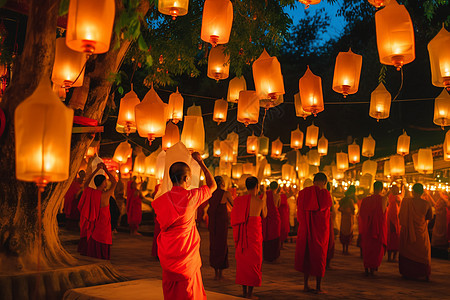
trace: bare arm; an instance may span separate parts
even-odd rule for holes
[[[217,188],[216,182],[215,181],[212,175],[204,163],[203,160],[198,152],[194,152],[193,154],[192,152],[192,157],[199,165],[205,176],[206,184],[210,189],[211,193],[215,191]]]
[[[117,182],[117,180],[115,178],[109,171],[106,167],[107,166],[103,164],[103,169],[107,175],[109,180],[110,180],[111,184],[109,188],[104,192],[107,193],[111,197],[115,189]]]
[[[97,167],[87,178],[84,184],[84,187],[87,188],[92,179],[96,174],[102,167],[103,163],[99,163],[97,166]]]
[[[265,192],[264,193],[262,199],[262,205],[261,214],[263,218],[266,218],[267,216],[267,204],[266,199],[267,201],[267,196]]]

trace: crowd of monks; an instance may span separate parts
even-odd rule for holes
[[[449,199],[445,192],[436,192],[432,195],[424,191],[423,184],[417,183],[413,186],[411,194],[395,184],[387,191],[379,180],[373,184],[373,192],[357,195],[355,186],[349,186],[337,204],[330,192],[330,186],[324,173],[316,173],[312,182],[306,182],[300,191],[285,187],[281,188],[276,181],[270,183],[267,190],[256,177],[247,177],[244,188],[238,194],[235,189],[227,190],[224,179],[217,175],[214,179],[198,153],[193,153],[192,157],[199,165],[205,176],[206,184],[199,188],[189,189],[190,167],[184,162],[173,163],[169,169],[169,177],[173,186],[171,190],[154,199],[152,206],[156,215],[152,255],[158,258],[162,267],[163,289],[165,299],[206,299],[201,273],[200,238],[197,228],[199,222],[206,219],[210,240],[210,265],[215,271],[215,280],[221,280],[225,269],[229,267],[228,246],[228,231],[231,225],[235,250],[236,272],[236,284],[242,285],[244,298],[254,298],[253,289],[262,285],[262,262],[277,263],[284,243],[289,237],[296,236],[296,248],[293,268],[304,274],[304,292],[323,293],[321,281],[333,257],[335,249],[335,232],[338,231],[343,255],[349,255],[348,247],[354,239],[354,227],[358,228],[357,246],[361,249],[362,263],[366,276],[373,276],[378,269],[386,252],[388,260],[398,262],[400,274],[406,278],[423,279],[428,281],[431,273],[431,245],[438,247],[447,247],[450,237]],[[126,198],[122,180],[117,181],[102,162],[86,176],[82,171],[67,192],[64,207],[65,217],[75,223],[79,217],[80,240],[78,250],[80,254],[110,260],[110,247],[112,243],[112,233],[126,211],[131,234],[137,235],[142,218],[142,194],[134,177],[126,183]],[[309,277],[315,277],[316,283],[315,289],[309,286]],[[340,225],[336,224],[337,211],[340,212]],[[433,219],[431,244],[429,223]],[[115,214],[111,209],[111,203],[118,207]],[[151,197],[157,195],[158,185]]]

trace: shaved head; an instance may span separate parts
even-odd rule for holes
[[[190,168],[186,163],[182,162],[175,162],[170,166],[169,171],[169,177],[173,184],[177,184],[177,185],[181,184],[186,181],[188,176],[190,176],[191,172]]]

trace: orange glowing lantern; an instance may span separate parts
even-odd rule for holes
[[[82,53],[75,51],[71,49],[66,46],[66,40],[64,37],[56,39],[55,61],[54,61],[51,80],[56,84],[66,89],[73,87],[78,87],[83,85],[84,75],[84,64],[86,60],[86,55]]]
[[[403,176],[405,173],[405,168],[404,157],[400,155],[394,155],[390,157],[390,163],[389,161],[390,168],[390,172],[391,176]]]
[[[363,138],[362,153],[362,155],[369,158],[374,156],[376,142],[375,141],[369,133],[369,136]]]
[[[347,154],[348,153],[339,152],[341,153],[336,153],[336,165],[338,170],[343,171],[348,170],[349,158]]]
[[[390,0],[368,0],[368,2],[372,5],[377,8],[383,7],[384,6],[390,2]]]
[[[296,114],[297,117],[301,117],[304,119],[310,115],[312,114],[309,112],[307,112],[303,109],[301,100],[300,95],[300,93],[296,93],[295,95],[294,93],[294,102],[295,106]]]
[[[220,160],[219,165],[219,172],[221,176],[224,176],[231,177],[232,165],[230,162],[225,162],[222,160]]]
[[[228,88],[227,101],[230,102],[237,103],[239,98],[239,92],[247,90],[246,82],[244,77],[242,76],[240,77],[236,77],[230,80]]]
[[[397,146],[397,154],[404,156],[408,154],[409,154],[410,142],[410,135],[409,137],[405,131],[404,131],[402,135],[399,136]]]
[[[214,141],[213,145],[213,149],[214,157],[220,157],[221,155],[220,142],[221,142],[219,138],[218,138]]]
[[[158,11],[163,14],[172,16],[172,19],[175,20],[177,16],[182,16],[186,15],[188,11],[189,1],[190,0],[159,0],[158,3]]]
[[[125,163],[121,164],[120,165],[120,173],[123,175],[127,175],[132,169],[132,157],[130,156],[126,161]]]
[[[169,149],[171,147],[180,141],[180,135],[178,126],[174,124],[170,121],[166,126],[165,133],[163,137],[162,138],[162,149],[165,150]]]
[[[372,178],[375,178],[377,170],[377,164],[375,161],[369,160],[367,160],[363,163],[362,168],[362,173],[363,175],[368,174],[372,175]]]
[[[232,162],[234,161],[233,148],[233,144],[231,141],[225,140],[220,142],[220,147],[221,153],[220,160],[226,162]]]
[[[228,106],[228,102],[222,99],[217,99],[215,102],[213,114],[213,121],[217,122],[219,124],[226,121],[227,117]]]
[[[266,164],[264,168],[264,169],[263,173],[264,177],[270,177],[271,175],[271,166],[270,164]]]
[[[254,79],[256,92],[260,100],[261,99],[269,99],[273,101],[277,100],[279,96],[285,93],[282,73],[280,63],[276,57],[271,57],[264,48],[262,53],[258,59],[253,63],[252,68],[253,75]]]
[[[49,79],[43,78],[40,82],[35,90],[31,95],[18,105],[14,113],[15,154],[16,160],[16,179],[24,181],[35,181],[38,185],[53,181],[63,181],[67,179],[69,175],[70,153],[70,147],[72,131],[73,117],[74,111],[66,107],[53,92],[51,86]]]
[[[309,8],[310,5],[314,5],[320,3],[321,0],[299,0],[299,2],[305,5],[305,9]]]
[[[135,158],[133,170],[133,172],[139,174],[139,175],[143,175],[145,172],[145,161],[146,157],[141,151]]]
[[[443,90],[439,96],[435,99],[434,114],[434,118],[433,120],[434,124],[441,126],[443,130],[445,126],[449,126],[450,124],[450,96],[446,90],[447,89],[443,89]]]
[[[183,110],[184,100],[182,96],[179,92],[177,86],[177,88],[176,92],[171,94],[169,98],[168,107],[168,115],[169,119],[172,119],[173,124],[177,124],[178,122],[183,120]]]
[[[67,22],[66,41],[67,46],[75,51],[95,54],[106,53],[109,49],[115,14],[115,0],[100,0],[96,1],[86,0],[71,0],[69,6]]]
[[[255,154],[258,152],[259,146],[259,141],[258,137],[257,137],[252,134],[252,135],[247,138],[247,153],[251,154]]]
[[[230,0],[207,0],[204,2],[202,23],[201,32],[201,38],[203,41],[211,43],[214,47],[219,44],[224,44],[228,43],[231,31],[233,19],[233,9],[232,4]]]
[[[261,155],[268,155],[269,145],[269,138],[268,138],[263,135],[259,137],[258,142],[258,153]]]
[[[299,178],[301,179],[305,179],[309,177],[310,171],[310,166],[308,162],[306,161],[302,161],[297,164],[297,173]]]
[[[361,70],[362,64],[362,56],[354,53],[350,50],[347,52],[339,52],[338,56],[337,56],[335,65],[332,89],[338,93],[342,93],[345,99],[349,94],[355,94],[358,90]]]
[[[377,44],[380,62],[386,65],[394,65],[399,71],[402,66],[411,62],[415,59],[415,46],[413,25],[409,14],[404,5],[399,5],[396,0],[391,0],[386,6],[385,8],[380,10],[375,13],[375,17]]]
[[[308,126],[307,129],[305,141],[305,146],[312,148],[313,147],[317,146],[319,132],[319,128],[312,123],[312,125]]]
[[[289,181],[293,179],[292,176],[292,175],[294,171],[295,170],[293,166],[286,163],[282,167],[282,179],[285,180]]]
[[[389,177],[391,176],[390,160],[386,160],[384,163],[384,165],[383,172],[384,176]]]
[[[159,154],[161,151],[161,147],[159,147],[156,151],[151,153],[150,155],[146,157],[145,162],[145,174],[149,176],[155,176],[156,168],[156,164],[157,158]]]
[[[230,68],[229,59],[230,61],[229,55],[224,54],[225,47],[221,45],[211,49],[208,57],[208,61],[207,76],[218,81],[222,79],[228,78],[229,74],[229,66]]]
[[[184,117],[184,123],[181,138],[182,143],[184,144],[189,151],[203,151],[204,149],[205,135],[205,131],[203,122],[203,118],[200,116],[192,116],[188,115]]]
[[[444,87],[450,92],[450,54],[448,50],[450,47],[450,34],[443,26],[437,35],[429,42],[428,46],[428,50],[430,59],[430,63],[432,78],[432,84],[439,87]]]
[[[318,76],[314,75],[308,66],[306,71],[302,78],[300,78],[299,83],[299,87],[301,102],[304,111],[311,113],[315,116],[320,112],[324,110],[323,96],[322,87],[322,79]]]
[[[127,141],[123,141],[125,142],[120,143],[116,149],[114,153],[113,160],[119,163],[120,164],[125,163],[130,156],[131,158],[132,150],[131,146]]]
[[[243,167],[242,163],[237,163],[233,165],[232,166],[232,178],[235,179],[240,179],[243,173]]]
[[[232,143],[233,151],[233,155],[237,156],[238,152],[239,142],[239,135],[237,133],[233,132],[232,132],[228,134],[226,139]]]
[[[369,115],[379,121],[379,119],[385,119],[389,117],[391,102],[391,94],[387,90],[383,84],[384,83],[380,83],[376,89],[371,93],[371,98],[370,102]]]
[[[135,106],[135,116],[136,120],[137,130],[140,136],[147,138],[150,143],[157,137],[161,137],[165,134],[166,124],[166,104],[162,102],[162,101],[152,86],[152,87],[146,95],[141,103]]]
[[[359,163],[360,161],[360,146],[356,144],[355,140],[351,145],[348,145],[348,159],[349,163],[354,164]]]
[[[341,180],[344,179],[344,175],[345,175],[343,171],[339,169],[338,169],[336,165],[332,165],[332,173],[333,179],[337,180]]]
[[[259,105],[259,100],[257,96],[255,91],[241,91],[239,94],[238,109],[237,116],[237,120],[247,126],[250,124],[254,124],[258,123],[260,106]]]
[[[243,174],[254,175],[255,171],[255,166],[251,163],[244,163],[243,166]]]
[[[417,162],[417,166],[416,168],[417,172],[425,174],[429,174],[433,173],[433,158],[432,149],[419,149],[418,153]]]
[[[303,139],[304,135],[302,131],[299,130],[299,126],[298,125],[297,129],[291,132],[291,148],[296,149],[301,149],[303,145]]]
[[[450,131],[447,131],[444,141],[443,146],[443,153],[444,161],[450,161]]]
[[[278,139],[272,142],[272,148],[271,157],[276,158],[280,158],[282,153],[283,144],[280,140],[279,137]]]
[[[320,156],[324,156],[327,155],[328,151],[328,140],[322,134],[322,136],[318,141],[318,149],[317,149]]]
[[[94,155],[98,154],[98,147],[94,146],[91,145],[86,152],[85,157],[85,158],[89,158],[94,156]]]
[[[318,149],[311,149],[308,153],[307,155],[308,159],[308,163],[311,165],[316,166],[320,166],[320,156],[317,150]]]
[[[124,96],[120,101],[119,111],[117,120],[116,131],[127,134],[131,133],[136,132],[135,106],[141,103],[137,95],[133,90],[133,84],[131,87],[131,91]]]

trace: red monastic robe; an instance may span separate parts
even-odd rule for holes
[[[400,204],[396,203],[400,196],[397,195],[389,195],[389,204],[386,211],[387,211],[387,250],[392,251],[398,251],[399,247],[400,230],[399,217],[398,218]]]
[[[127,185],[127,202],[126,200],[127,208],[127,219],[129,226],[133,229],[137,229],[142,219],[142,205],[141,201],[140,196],[136,189],[133,189],[131,186],[132,181],[129,181]]]
[[[361,205],[359,213],[361,242],[364,265],[365,268],[377,269],[380,265],[385,252],[385,249],[387,241],[386,212],[383,212],[383,208],[382,204],[383,198],[379,195],[373,195],[363,199]]]
[[[316,186],[312,186],[306,188],[299,192],[297,200],[298,209],[297,210],[297,217],[299,222],[295,257],[295,269],[306,274],[318,277],[323,277],[325,272],[330,230],[330,209],[332,202],[330,193],[325,189],[321,189]]]
[[[77,208],[76,197],[81,188],[81,184],[75,180],[74,180],[70,186],[64,197],[64,212],[66,216],[66,218],[74,220],[77,220],[81,217]]]
[[[280,217],[281,224],[280,229],[280,241],[283,242],[287,239],[290,230],[289,217],[289,208],[286,194],[280,194],[280,205],[278,209]]]
[[[78,250],[82,255],[87,255],[87,242],[91,237],[94,227],[95,222],[97,219],[99,214],[100,208],[102,191],[88,187],[84,189],[84,190],[78,205],[78,209],[80,212],[80,242]]]
[[[196,210],[200,205],[211,197],[211,192],[208,186],[202,186],[201,188],[190,190],[186,190],[182,187],[174,186],[171,191],[165,193],[156,199],[152,204],[156,214],[157,219],[160,225],[161,231],[158,237],[158,255],[163,272],[163,290],[165,299],[206,299],[206,294],[203,285],[200,269],[202,263],[199,250],[200,244],[200,237],[196,227],[195,216]]]
[[[231,224],[233,228],[233,235],[236,251],[235,250],[236,266],[236,284],[248,286],[261,286],[261,281],[262,251],[262,243],[263,239],[262,234],[261,216],[249,216],[251,195],[245,195],[236,198],[231,213]]]
[[[111,218],[110,212],[109,205],[102,207],[100,207],[98,216],[94,224],[94,228],[90,239],[88,242],[88,251],[87,255],[92,257],[109,260],[110,258],[110,246],[112,243]]]
[[[273,191],[270,190],[266,192],[267,198],[267,217],[262,219],[263,245],[263,256],[264,260],[271,262],[276,260],[280,255],[280,250],[281,246],[280,241],[280,234],[281,226],[280,215],[277,208],[274,203],[274,198]]]

